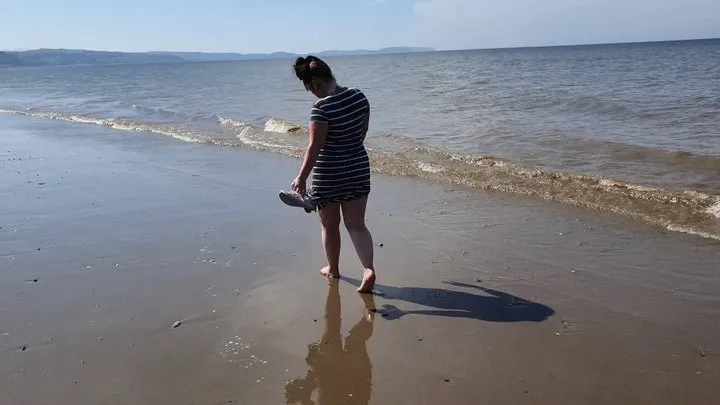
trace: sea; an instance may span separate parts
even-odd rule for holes
[[[720,40],[687,41],[537,48],[456,51],[326,58],[341,85],[363,89],[371,104],[371,126],[367,141],[374,171],[388,175],[408,176],[521,195],[628,216],[671,230],[720,240]],[[257,60],[249,61],[138,65],[23,67],[0,68],[0,113],[114,128],[128,137],[164,136],[213,148],[247,148],[300,157],[307,142],[307,123],[314,98],[293,75],[291,60]]]

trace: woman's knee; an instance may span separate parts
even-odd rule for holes
[[[344,225],[348,231],[354,231],[361,230],[365,229],[365,221],[363,217],[358,217],[350,215],[345,215],[343,218]]]
[[[339,207],[328,206],[330,207],[323,208],[320,212],[320,220],[322,228],[330,229],[339,228],[341,220],[341,217]]]

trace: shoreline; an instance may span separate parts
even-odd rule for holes
[[[0,186],[4,209],[0,214],[0,361],[0,403],[152,403],[156,404],[227,403],[283,403],[286,393],[301,395],[289,382],[304,378],[313,370],[322,378],[325,398],[355,398],[348,403],[466,403],[480,399],[491,403],[688,404],[716,403],[720,392],[713,383],[720,375],[720,325],[711,321],[720,315],[717,242],[666,231],[625,218],[523,197],[413,179],[374,175],[368,221],[377,243],[378,293],[369,305],[353,292],[360,268],[345,233],[341,264],[345,277],[339,284],[340,303],[333,298],[331,286],[317,274],[323,262],[316,217],[281,205],[276,195],[298,167],[295,159],[246,150],[199,147],[162,138],[123,134],[109,129],[15,118],[0,130],[1,154],[6,181]],[[317,354],[312,347],[340,319],[341,352]],[[367,304],[374,310],[371,332],[364,320]]]
[[[635,184],[596,173],[570,172],[528,167],[518,163],[483,155],[456,153],[428,146],[415,146],[404,152],[376,150],[373,145],[369,148],[372,172],[397,177],[420,178],[429,182],[452,184],[488,191],[495,191],[531,197],[565,205],[607,212],[641,221],[667,230],[720,241],[720,195],[713,193],[714,189],[704,190],[676,186],[667,188],[649,181],[653,176],[653,172],[641,177],[646,181]],[[106,119],[85,115],[0,109],[0,113],[29,118],[105,127],[125,132],[161,135],[188,143],[219,147],[238,147],[301,159],[304,149],[304,138],[297,136],[304,131],[299,125],[272,118],[261,128],[225,117],[217,117],[221,137],[217,138],[197,131],[126,119]],[[703,167],[703,176],[708,176],[717,161],[713,156],[687,155],[702,161],[696,163]],[[660,150],[653,151],[668,158],[677,154]]]

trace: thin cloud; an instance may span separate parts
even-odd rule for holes
[[[501,1],[497,0],[422,0],[414,3],[413,10],[416,25],[414,33],[429,45],[441,48],[469,48],[521,46],[658,40],[720,37],[720,0],[550,0],[543,2],[532,0]]]

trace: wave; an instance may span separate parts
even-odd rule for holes
[[[250,125],[244,122],[235,120],[231,118],[227,118],[222,116],[217,116],[218,123],[223,126],[230,128],[241,128],[249,126]]]
[[[573,151],[578,157],[578,154],[584,155],[589,159],[600,154],[611,156],[614,161],[633,162],[645,162],[656,163],[677,168],[707,172],[714,174],[720,172],[720,156],[699,154],[683,151],[669,150],[657,147],[643,146],[613,141],[592,139],[570,138],[560,136],[554,137],[547,136],[543,139],[538,141],[539,145],[555,147],[561,145],[565,148]]]
[[[426,146],[401,136],[386,135],[368,139],[373,171],[390,175],[417,177],[433,181],[449,182],[475,188],[518,194],[614,213],[642,220],[669,230],[720,240],[720,196],[693,190],[674,191],[626,183],[619,180],[598,176],[558,172],[528,168],[510,161],[490,156],[460,154]],[[290,135],[306,129],[298,125],[274,118],[269,119],[262,128],[226,117],[217,117],[217,131],[201,131],[122,118],[101,118],[80,114],[59,113],[24,110],[0,109],[0,113],[5,113],[104,126],[119,130],[148,132],[171,137],[187,142],[244,147],[301,158],[306,144],[306,137]]]
[[[266,132],[287,133],[292,133],[300,131],[302,128],[301,126],[290,122],[274,118],[270,118],[265,124],[264,129]]]
[[[211,139],[205,137],[201,134],[183,130],[179,128],[170,126],[150,123],[144,123],[130,119],[120,118],[98,118],[82,114],[47,112],[42,112],[30,110],[18,110],[4,109],[0,108],[0,113],[42,118],[76,123],[100,125],[118,130],[140,132],[148,132],[172,137],[186,142],[199,143],[213,143]]]
[[[132,106],[133,111],[143,114],[150,115],[156,115],[166,117],[180,116],[184,114],[178,112],[161,108],[157,108],[147,107],[136,104]]]

